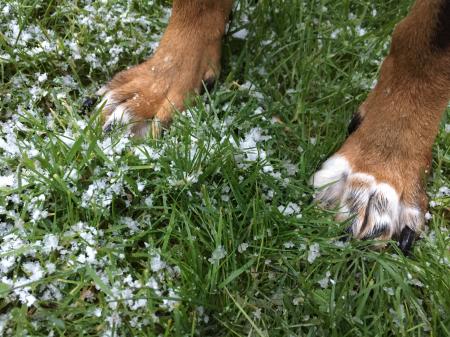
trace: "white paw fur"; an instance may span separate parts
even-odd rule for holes
[[[143,137],[147,134],[148,130],[148,124],[145,120],[138,123],[132,123],[136,122],[133,118],[133,114],[132,110],[128,107],[126,103],[119,103],[115,98],[114,91],[108,91],[107,87],[103,87],[97,91],[96,95],[104,95],[98,106],[103,112],[106,117],[106,119],[103,126],[103,130],[106,131],[110,130],[114,125],[123,125],[127,126],[128,131],[132,128],[134,135],[139,137]]]
[[[424,214],[416,207],[403,204],[397,191],[387,183],[379,182],[371,175],[359,172],[352,172],[351,166],[347,159],[340,155],[335,155],[326,161],[320,170],[313,175],[311,182],[316,190],[315,198],[324,208],[338,208],[338,220],[350,220],[351,228],[354,237],[360,239],[389,239],[400,233],[406,225],[416,232],[424,226]]]

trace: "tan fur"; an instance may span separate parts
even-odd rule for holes
[[[199,92],[202,86],[202,82],[217,77],[220,71],[221,41],[232,5],[232,0],[219,1],[211,0],[174,0],[172,16],[166,31],[154,56],[145,62],[128,70],[118,73],[107,86],[107,91],[110,92],[115,101],[126,104],[135,122],[154,118],[159,120],[165,126],[169,125],[174,110],[183,110],[186,98],[192,93]],[[104,110],[104,115],[108,116],[112,111],[113,107]]]
[[[344,155],[350,162],[353,170],[373,175],[380,182],[387,182],[396,189],[404,203],[419,207],[424,211],[427,207],[427,199],[424,189],[425,179],[430,171],[432,145],[438,130],[440,120],[450,98],[450,52],[439,53],[432,50],[430,40],[436,25],[436,17],[442,1],[418,0],[409,14],[395,29],[392,40],[391,52],[382,65],[379,82],[362,105],[361,110],[364,119],[359,127],[348,139],[338,153]]]

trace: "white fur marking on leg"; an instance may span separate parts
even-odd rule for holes
[[[109,116],[104,124],[103,129],[106,130],[110,128],[113,124],[120,124],[125,125],[131,122],[131,116],[129,112],[129,108],[124,104],[120,104]]]
[[[120,104],[122,105],[117,106],[109,117],[107,122],[110,122],[123,124],[127,124],[131,121],[131,117],[129,113],[129,108],[124,104]]]
[[[113,96],[113,92],[108,92],[104,95],[102,103],[103,102],[105,102],[104,109],[110,109],[114,107],[118,103],[114,97]]]
[[[409,207],[405,205],[401,205],[400,216],[400,225],[403,228],[398,228],[399,232],[406,226],[413,230],[417,232],[423,230],[425,223],[425,217],[422,211],[415,207]]]
[[[316,199],[326,207],[335,206],[339,201],[344,189],[346,177],[350,174],[350,166],[348,162],[343,156],[335,155],[326,161],[322,166],[322,168],[311,177],[311,183],[317,190]]]
[[[107,86],[102,86],[100,89],[99,88],[95,94],[98,96],[103,96],[108,90]]]
[[[366,218],[367,222],[361,230],[362,231],[357,233],[359,238],[369,237],[373,238],[380,237],[391,237],[393,233],[397,231],[399,210],[399,196],[395,189],[388,184],[384,183],[376,185],[372,194],[371,199],[366,211]]]
[[[114,93],[109,91],[109,92],[106,93],[101,100],[97,105],[97,109],[102,108],[102,110],[108,112],[115,108],[115,107],[118,103],[118,101],[114,98],[113,94]]]
[[[355,217],[352,221],[352,232],[356,237],[361,232],[363,223],[365,218],[365,214],[370,198],[374,191],[375,187],[375,179],[373,176],[363,173],[356,173],[350,175],[345,186],[342,198],[340,203],[341,207],[340,212],[341,213],[339,218],[344,220],[350,217]],[[346,213],[343,213],[345,209]]]
[[[350,174],[350,166],[348,161],[343,157],[339,155],[335,155],[329,159],[323,164],[321,169],[312,176],[311,182],[314,188],[321,188],[325,186],[329,185],[338,181],[344,176]]]
[[[398,209],[399,200],[399,196],[397,192],[393,187],[386,183],[381,183],[376,185],[376,192],[381,194],[382,195],[388,200],[390,205],[396,209]]]

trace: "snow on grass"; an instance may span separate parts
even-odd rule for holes
[[[392,245],[386,254],[370,251],[366,242],[341,242],[344,225],[336,224],[329,213],[318,210],[309,201],[312,191],[307,181],[322,160],[334,151],[344,137],[347,119],[372,84],[379,61],[386,52],[389,28],[400,16],[397,5],[377,5],[376,12],[387,15],[367,18],[376,5],[364,1],[349,12],[342,3],[287,3],[282,6],[261,2],[257,4],[238,3],[224,55],[231,55],[224,65],[224,73],[229,74],[209,97],[204,96],[182,116],[178,116],[161,140],[135,140],[122,129],[103,135],[97,110],[86,112],[82,102],[118,71],[141,61],[155,50],[171,11],[155,1],[85,1],[50,4],[39,2],[32,7],[18,0],[0,4],[0,26],[5,48],[0,50],[1,83],[0,122],[0,335],[88,335],[112,336],[141,335],[232,334],[250,335],[255,323],[262,332],[278,331],[280,335],[348,333],[350,324],[359,332],[372,323],[382,333],[400,333],[414,328],[442,332],[440,322],[447,323],[448,298],[440,294],[448,285],[449,260],[445,210],[449,207],[448,135],[446,123],[439,135],[430,194],[431,229],[417,245],[415,261],[404,261]],[[380,39],[370,32],[382,26],[384,35]],[[374,289],[372,302],[366,302],[368,289]]]

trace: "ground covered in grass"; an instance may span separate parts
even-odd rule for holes
[[[0,335],[5,336],[372,336],[450,336],[450,264],[448,223],[450,202],[450,109],[446,114],[434,150],[433,172],[428,187],[430,198],[429,228],[414,248],[412,258],[405,258],[393,242],[382,253],[369,249],[370,242],[340,242],[346,224],[333,222],[333,214],[314,207],[308,179],[324,159],[335,151],[344,140],[349,118],[375,81],[380,62],[387,51],[394,24],[406,13],[411,1],[336,1],[328,0],[239,2],[225,39],[223,76],[216,88],[198,99],[197,105],[177,119],[161,140],[134,141],[122,130],[102,135],[97,111],[85,112],[82,102],[118,71],[143,60],[153,52],[170,14],[170,4],[152,0],[0,1]]]

